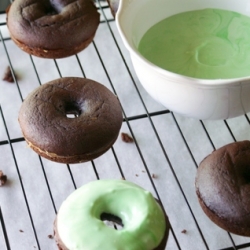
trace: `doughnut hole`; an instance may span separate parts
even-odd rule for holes
[[[103,212],[100,217],[100,218],[105,224],[106,225],[109,227],[114,227],[114,229],[119,230],[121,230],[123,227],[123,223],[121,218],[115,215]]]
[[[138,195],[137,199],[133,197],[125,198],[126,197],[131,194],[124,190],[119,190],[119,192],[112,190],[95,201],[92,212],[95,218],[102,221],[107,226],[112,222],[119,227],[119,230],[125,229],[131,231],[138,227],[144,219],[144,217],[147,212],[143,208],[138,208]],[[123,198],[119,203],[116,202],[118,196]],[[145,203],[145,201],[142,197],[141,203]],[[98,204],[102,204],[101,206]],[[126,200],[129,199],[129,203],[128,200]]]
[[[241,170],[240,176],[241,175],[245,183],[246,184],[250,184],[250,165],[245,165]]]
[[[228,169],[231,169],[230,174],[230,175],[232,179],[234,178],[239,187],[242,186],[250,184],[250,166],[248,163],[250,158],[250,154],[249,150],[245,150],[244,148],[241,152],[238,148],[236,152],[234,154],[228,150],[227,154],[229,159],[229,161],[227,162],[231,163],[231,167]]]
[[[58,14],[63,11],[64,7],[65,8],[72,3],[76,1],[74,0],[49,0],[48,3],[50,7],[51,11],[51,13]]]
[[[65,107],[65,113],[68,119],[69,118],[75,118],[80,116],[82,112],[81,108],[79,104],[75,102],[71,102],[73,103],[67,103]]]
[[[45,11],[45,14],[48,16],[57,15],[58,14],[56,10],[51,6],[48,6]]]

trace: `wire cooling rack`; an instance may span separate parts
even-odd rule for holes
[[[154,101],[142,88],[134,72],[129,56],[119,37],[114,20],[110,13],[110,9],[105,1],[96,1],[97,6],[101,15],[101,21],[94,41],[87,49],[75,56],[58,60],[43,59],[30,56],[16,47],[9,37],[6,25],[6,16],[3,10],[0,14],[0,69],[2,74],[8,65],[16,75],[13,84],[0,80],[0,168],[8,178],[7,183],[0,188],[0,250],[23,250],[32,249],[53,250],[57,249],[53,237],[53,222],[60,205],[67,196],[77,188],[92,180],[108,178],[120,179],[124,178],[137,184],[152,192],[154,196],[160,200],[168,214],[171,226],[169,237],[166,249],[202,250],[207,249],[217,250],[242,249],[250,249],[250,239],[231,234],[219,228],[206,217],[199,206],[195,193],[194,182],[196,170],[201,160],[215,149],[231,142],[250,139],[249,126],[249,116],[245,115],[234,119],[214,121],[201,121],[181,116],[170,111]],[[106,153],[92,162],[71,165],[57,164],[42,158],[28,148],[21,133],[17,119],[20,105],[30,91],[44,83],[63,76],[77,76],[86,77],[101,82],[117,95],[122,105],[124,118],[121,131],[130,135],[134,138],[134,143],[126,143],[119,137],[113,147]]]

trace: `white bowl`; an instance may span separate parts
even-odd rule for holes
[[[124,43],[130,54],[133,65],[137,75],[141,83],[148,93],[157,101],[170,110],[181,114],[187,116],[199,119],[225,119],[238,116],[250,112],[250,77],[237,78],[231,79],[222,79],[211,80],[192,78],[173,73],[163,69],[153,64],[144,58],[137,50],[138,45],[140,40],[146,31],[153,25],[169,16],[182,12],[207,8],[217,8],[227,10],[235,11],[245,15],[250,16],[250,0],[182,0],[120,0],[120,4],[116,17],[116,23],[120,34]]]

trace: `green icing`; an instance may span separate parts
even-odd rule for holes
[[[71,250],[94,250],[98,249],[107,250],[115,250],[119,249],[128,250],[151,250],[159,245],[165,233],[166,227],[165,216],[161,208],[154,198],[151,193],[132,183],[122,180],[97,180],[89,183],[78,189],[69,196],[63,203],[57,215],[57,224],[58,234],[67,248]],[[116,230],[107,226],[100,218],[101,213],[112,214],[122,219],[123,225],[123,229]]]
[[[235,12],[218,9],[205,9],[180,13],[167,18],[154,25],[145,33],[140,42],[138,48],[139,52],[147,59],[156,65],[169,71],[192,77],[206,79],[225,79],[250,76],[250,17],[245,16]]]

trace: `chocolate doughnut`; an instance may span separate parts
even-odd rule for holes
[[[116,96],[104,86],[90,79],[73,77],[65,77],[47,83],[42,85],[29,94],[21,106],[18,117],[24,138],[30,147],[41,156],[53,161],[63,163],[77,163],[91,160],[99,156],[108,150],[117,139],[122,122],[122,112],[120,104]],[[71,118],[68,114],[75,114],[76,118]]]
[[[79,52],[88,46],[93,39],[100,21],[100,16],[92,0],[15,0],[7,10],[7,25],[12,39],[16,44],[16,45],[29,54],[45,58],[60,58],[70,56]]]
[[[54,225],[54,230],[55,240],[58,246],[59,250],[72,250],[76,245],[78,250],[94,250],[98,249],[107,250],[137,250],[141,249],[146,250],[164,250],[166,245],[169,229],[169,223],[166,214],[162,208],[152,195],[151,193],[132,183],[124,180],[97,180],[88,183],[74,191],[62,204],[58,212]],[[107,226],[104,222],[106,220],[116,222],[123,227],[118,230]]]
[[[224,146],[213,152],[202,161],[199,166],[198,169],[195,183],[198,199],[201,206],[206,215],[215,223],[222,228],[232,233],[244,236],[250,236],[250,157],[250,141],[243,141],[239,142],[233,143]]]

